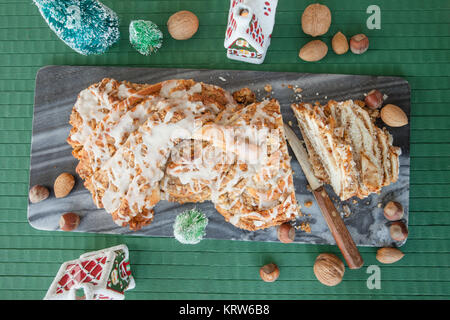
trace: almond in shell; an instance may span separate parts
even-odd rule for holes
[[[386,104],[381,110],[381,118],[385,124],[386,123],[388,126],[395,127],[400,127],[404,126],[408,124],[408,118],[403,110],[399,107],[395,105],[391,104]]]
[[[72,189],[75,183],[75,177],[68,173],[61,173],[56,179],[54,183],[54,189],[55,197],[58,198],[62,198],[68,195]]]
[[[320,40],[314,40],[309,42],[300,49],[299,56],[302,60],[310,62],[313,62],[318,61],[322,59],[327,55],[328,49],[327,45],[322,41]]]
[[[376,258],[378,261],[384,264],[389,264],[394,263],[402,259],[404,255],[404,253],[399,250],[400,249],[389,247],[384,247],[386,248],[381,248],[377,251]]]
[[[349,46],[348,41],[346,37],[342,32],[339,32],[335,34],[332,39],[332,48],[335,53],[339,55],[345,54],[349,49]]]

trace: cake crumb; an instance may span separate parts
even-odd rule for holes
[[[269,93],[273,92],[272,91],[272,86],[270,84],[266,84],[264,87],[264,90]]]
[[[292,121],[289,120],[288,122],[289,126],[291,126],[292,128],[293,123],[292,125]]]
[[[307,222],[302,222],[300,226],[300,230],[301,230],[307,233],[311,233],[311,228],[309,223]]]
[[[303,204],[306,205],[304,206],[308,208],[312,206],[313,202],[312,204],[312,201],[307,201]]]
[[[352,213],[350,209],[347,205],[343,205],[344,214],[342,215],[346,218],[349,217]]]
[[[381,208],[382,204],[383,203],[378,203],[377,207],[380,208]]]
[[[304,90],[302,88],[296,87],[294,90],[295,93],[300,93]]]

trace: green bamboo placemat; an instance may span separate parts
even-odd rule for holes
[[[62,262],[76,258],[82,253],[125,243],[129,246],[132,272],[136,280],[136,288],[126,293],[126,299],[448,299],[450,295],[450,136],[450,2],[445,0],[376,0],[347,1],[341,0],[320,1],[332,10],[333,19],[330,31],[322,38],[328,45],[334,33],[340,30],[348,36],[363,32],[370,38],[370,49],[360,57],[349,53],[340,57],[330,51],[326,58],[316,63],[305,63],[298,58],[298,49],[310,39],[301,31],[300,16],[309,1],[279,0],[272,42],[264,64],[256,66],[227,60],[223,43],[229,3],[224,0],[156,1],[144,0],[102,1],[117,12],[121,19],[121,42],[104,55],[86,57],[73,52],[49,29],[31,0],[0,0],[0,278],[0,299],[42,299]],[[312,267],[316,256],[322,252],[341,253],[333,246],[301,245],[206,240],[195,246],[182,245],[173,239],[37,231],[27,223],[27,201],[30,147],[35,75],[40,67],[52,64],[138,66],[233,69],[402,76],[409,81],[411,88],[411,145],[410,236],[402,250],[407,255],[400,261],[391,265],[381,265],[375,258],[376,248],[360,248],[366,265],[358,270],[346,270],[343,282],[335,287],[325,287],[316,280]],[[149,57],[140,56],[128,43],[128,24],[133,19],[149,19],[160,26],[164,34],[164,44],[158,53]],[[200,21],[199,31],[191,40],[178,42],[170,38],[165,25],[169,16],[179,10],[190,10],[197,14]],[[259,267],[268,262],[276,262],[282,271],[279,280],[269,284],[261,281],[258,274]],[[373,3],[381,8],[381,30],[366,29],[367,7]],[[367,289],[368,265],[379,265],[381,272],[381,289]]]

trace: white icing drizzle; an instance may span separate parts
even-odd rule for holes
[[[244,223],[252,223],[255,228],[263,227],[278,218],[279,212],[285,212],[283,219],[291,219],[299,213],[295,199],[288,154],[278,105],[278,112],[269,113],[264,109],[271,104],[269,100],[239,109],[229,93],[224,93],[227,103],[224,110],[215,103],[204,104],[193,97],[202,93],[203,87],[220,88],[199,83],[184,87],[180,80],[170,80],[162,83],[159,91],[152,95],[139,96],[139,92],[125,83],[119,84],[110,79],[103,86],[95,85],[81,92],[74,108],[82,118],[83,124],[70,138],[82,144],[87,159],[79,165],[88,165],[92,171],[88,176],[97,204],[113,215],[114,221],[119,225],[124,226],[137,216],[146,219],[152,219],[154,205],[162,198],[166,198],[173,179],[177,179],[176,189],[184,188],[195,194],[205,188],[210,190],[209,198],[222,210],[229,212],[229,222],[242,228]],[[208,142],[204,148],[194,149],[194,157],[190,156],[192,139]],[[222,133],[221,140],[215,136],[206,136],[197,132],[203,128],[212,128],[213,132]],[[220,120],[216,121],[219,112],[223,112]],[[95,127],[87,125],[95,120]]]

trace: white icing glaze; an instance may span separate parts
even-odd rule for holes
[[[96,125],[93,129],[85,125],[71,137],[82,143],[92,172],[89,177],[97,204],[113,215],[117,225],[125,225],[137,215],[150,220],[153,214],[151,210],[169,187],[167,177],[177,178],[182,185],[195,192],[206,186],[211,190],[210,199],[223,209],[231,212],[230,223],[239,226],[242,219],[254,219],[254,227],[260,227],[276,218],[281,206],[288,208],[285,218],[290,219],[298,213],[297,205],[290,195],[295,193],[290,179],[291,172],[283,130],[278,124],[281,117],[280,113],[270,114],[264,110],[270,100],[235,111],[237,106],[229,93],[224,94],[228,102],[220,120],[211,126],[220,111],[219,106],[214,103],[206,105],[192,97],[202,92],[202,83],[196,83],[186,90],[178,80],[170,80],[162,83],[160,91],[156,94],[141,96],[123,83],[119,85],[110,81],[100,90],[98,86],[92,86],[81,93],[75,107],[86,125],[94,118]],[[194,149],[195,156],[191,159],[191,139],[205,140],[209,142],[205,148]],[[217,135],[206,136],[198,133],[207,122]],[[170,156],[173,166],[165,168]],[[245,206],[246,210],[236,210],[235,206]],[[243,118],[250,113],[249,123]],[[269,125],[277,129],[268,130]],[[113,94],[117,99],[109,99]],[[245,194],[247,203],[242,199]]]

